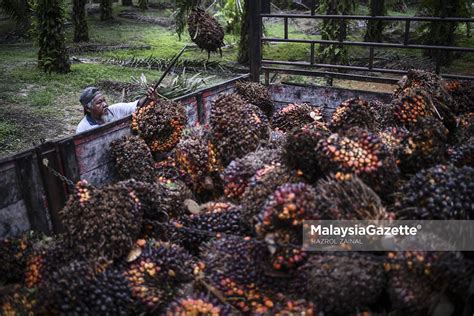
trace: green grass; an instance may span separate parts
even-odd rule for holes
[[[0,120],[0,146],[1,144],[1,140],[4,139],[14,137],[19,134],[19,130],[16,125],[5,121]]]

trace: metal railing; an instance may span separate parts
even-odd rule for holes
[[[403,75],[408,72],[403,69],[398,69],[374,67],[375,48],[414,49],[429,49],[439,51],[446,51],[468,53],[474,53],[474,47],[441,46],[436,45],[410,44],[410,30],[412,21],[427,22],[439,21],[447,23],[474,23],[474,18],[440,17],[422,17],[388,16],[338,15],[316,15],[312,9],[311,14],[278,14],[262,13],[262,2],[268,2],[268,0],[252,0],[250,4],[250,20],[249,47],[251,80],[260,82],[260,74],[262,70],[265,74],[265,80],[268,84],[270,72],[275,72],[302,75],[385,83],[395,84],[399,79],[380,75],[381,74]],[[343,21],[348,20],[367,20],[401,21],[405,23],[403,43],[367,42],[346,40],[342,38],[335,40],[329,40],[289,38],[288,25],[290,19],[314,19],[325,20],[330,19]],[[369,48],[368,66],[358,66],[334,64],[323,64],[315,62],[315,50],[317,44],[365,47]],[[262,59],[262,43],[298,43],[309,44],[310,54],[308,61],[291,61]],[[282,38],[270,37],[264,37],[262,33],[263,18],[283,18],[284,30]],[[441,73],[441,58],[435,58],[435,72],[447,79],[474,80],[474,76],[449,73]]]

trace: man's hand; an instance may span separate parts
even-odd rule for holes
[[[155,87],[149,87],[146,94],[147,98],[155,100],[157,99],[157,94],[154,88]]]

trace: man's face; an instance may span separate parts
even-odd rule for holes
[[[89,110],[89,111],[91,115],[94,119],[101,119],[107,115],[108,104],[107,103],[104,96],[100,93],[98,93],[91,102],[91,106]]]

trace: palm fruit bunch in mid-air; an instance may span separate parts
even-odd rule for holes
[[[268,140],[268,132],[267,139],[263,139],[265,130],[270,130],[264,114],[256,107],[248,104],[238,94],[225,94],[216,100],[211,110],[210,123],[210,140],[212,144],[217,150],[224,167],[228,165],[234,159],[243,157],[248,153],[256,150],[260,143]]]
[[[115,168],[119,176],[119,179],[124,180],[132,178],[138,181],[148,182],[152,183],[156,181],[157,173],[153,165],[154,163],[151,152],[144,140],[136,136],[125,136],[110,143],[110,154],[115,165]]]
[[[228,234],[241,235],[245,234],[247,230],[241,222],[241,212],[240,207],[227,202],[208,202],[199,207],[194,214],[183,216],[174,223],[179,233],[179,240],[186,248],[193,252],[197,251],[201,243],[215,236]],[[189,230],[199,230],[207,233],[201,235]],[[184,227],[184,229],[179,228]]]
[[[273,103],[271,95],[266,87],[259,83],[251,82],[237,82],[236,86],[238,94],[242,96],[246,101],[255,105],[269,118],[271,118],[273,113]]]
[[[91,259],[103,256],[111,259],[115,259],[127,253],[140,232],[142,225],[143,214],[140,207],[140,202],[132,188],[125,183],[112,184],[99,189],[92,187],[82,180],[76,186],[76,191],[81,196],[72,195],[60,213],[65,230],[65,241],[75,252]]]
[[[150,102],[133,113],[131,127],[133,132],[139,135],[147,144],[153,153],[160,153],[169,151],[173,149],[179,141],[183,130],[187,122],[186,114],[183,106],[179,103],[167,100],[150,101]]]
[[[274,149],[260,149],[250,153],[243,157],[234,160],[229,164],[221,175],[224,186],[224,194],[226,198],[239,201],[246,189],[250,180],[256,173],[260,169],[264,168],[265,165],[270,165],[273,163],[277,163],[281,161],[281,152]]]
[[[164,307],[173,297],[177,292],[180,285],[190,282],[193,278],[194,264],[194,258],[182,248],[174,244],[153,240],[145,240],[139,239],[136,243],[123,262],[119,262],[123,274],[131,291],[131,295],[134,302],[134,308],[136,312],[152,312]]]
[[[283,157],[286,164],[309,181],[312,182],[316,181],[321,175],[321,171],[316,156],[316,148],[320,140],[325,139],[331,134],[325,123],[315,122],[295,129],[287,133],[287,137],[283,147],[284,148]]]
[[[364,128],[371,131],[375,129],[375,115],[372,110],[367,101],[358,97],[349,99],[341,103],[336,109],[332,115],[331,119],[329,123],[329,128],[334,132],[350,128],[355,126],[359,127]]]
[[[440,165],[428,169],[422,170],[412,177],[408,182],[404,184],[396,195],[397,197],[395,206],[397,217],[408,219],[433,220],[469,220],[474,218],[474,202],[472,193],[474,190],[474,169],[470,167],[457,168],[452,166]]]
[[[200,49],[208,51],[208,54],[219,51],[222,55],[221,49],[224,45],[224,29],[218,22],[218,21],[205,11],[199,8],[193,9],[188,17],[188,30],[192,41],[197,44]]]
[[[45,287],[40,289],[39,297],[41,298],[39,304],[39,309],[50,315],[66,315],[71,314],[94,315],[102,314],[113,315],[130,315],[128,310],[132,303],[131,292],[128,286],[126,278],[118,269],[111,266],[111,262],[104,259],[99,259],[92,261],[73,261],[68,265],[61,267],[53,273],[51,280]]]
[[[182,138],[177,145],[175,150],[176,160],[181,169],[185,171],[190,177],[192,184],[193,191],[199,193],[205,191],[219,191],[220,180],[219,175],[223,168],[216,151],[208,137],[208,131],[196,127],[189,130]]]
[[[291,268],[299,264],[303,261],[305,255],[302,250],[293,246],[301,246],[303,237],[302,234],[303,220],[320,220],[320,216],[316,211],[316,193],[313,187],[304,183],[289,183],[278,187],[268,198],[258,216],[254,227],[257,236],[271,244],[275,243],[271,259],[272,266],[277,270]]]
[[[242,212],[242,218],[245,224],[250,227],[254,227],[258,215],[261,211],[269,195],[270,195],[281,185],[292,182],[296,182],[298,179],[291,174],[287,167],[279,163],[272,163],[272,164],[264,166],[256,172],[254,176],[250,179],[241,200]]]
[[[379,220],[388,219],[388,215],[379,196],[355,175],[351,175],[346,179],[338,179],[334,176],[331,176],[326,179],[321,179],[317,182],[315,187],[316,191],[316,208],[322,219],[329,220]]]
[[[284,132],[288,132],[294,129],[294,128],[301,127],[314,121],[322,118],[321,111],[317,108],[313,108],[309,103],[304,103],[302,104],[289,104],[282,108],[278,110],[273,114],[271,122],[272,128],[280,130]]]
[[[347,315],[362,311],[378,301],[386,284],[386,276],[383,264],[378,260],[369,255],[358,253],[351,253],[335,254],[325,253],[311,255],[307,260],[304,265],[298,268],[293,288],[298,294],[305,296],[308,300],[313,302],[317,307],[330,315]]]
[[[379,194],[391,192],[394,183],[397,181],[399,172],[395,158],[383,143],[378,136],[360,128],[354,128],[347,131],[343,134],[333,134],[326,139],[320,141],[317,147],[316,152],[321,170],[326,174],[334,173],[339,178],[344,179],[346,175],[352,173],[361,178],[364,182],[369,184],[372,189]]]
[[[18,283],[23,281],[24,273],[26,266],[28,256],[32,252],[34,244],[41,239],[41,235],[33,231],[29,231],[17,237],[9,237],[0,239],[0,284]]]
[[[211,294],[205,294],[203,292],[195,294],[187,295],[176,299],[168,305],[164,314],[164,315],[169,316],[191,316],[189,315],[198,316],[202,315],[205,316],[212,316],[231,315],[233,311],[229,304],[225,304],[221,302]]]

